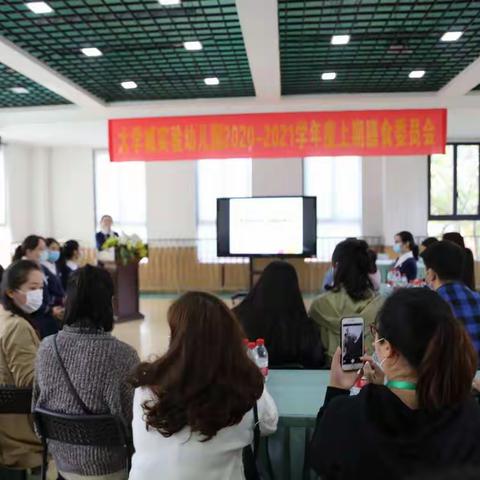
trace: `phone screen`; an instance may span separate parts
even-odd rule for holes
[[[362,364],[361,358],[364,353],[364,327],[363,322],[360,322],[353,319],[350,321],[346,318],[342,323],[342,329],[341,333],[342,337],[342,365],[348,369],[349,365],[352,369],[359,368]]]

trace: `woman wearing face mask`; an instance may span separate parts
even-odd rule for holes
[[[427,289],[401,289],[387,299],[373,329],[375,351],[384,372],[370,360],[364,371],[374,381],[362,389],[359,395],[350,397],[349,391],[358,377],[358,372],[344,372],[341,367],[339,349],[334,358],[324,405],[319,413],[312,443],[312,468],[326,480],[359,478],[399,480],[434,469],[441,471],[452,467],[472,465],[480,466],[480,408],[471,395],[471,387],[477,364],[477,356],[467,332],[453,315],[449,305],[434,292]]]
[[[33,316],[39,331],[42,338],[55,333],[58,331],[58,325],[63,316],[63,304],[65,293],[59,278],[43,265],[43,262],[48,261],[49,255],[45,239],[36,235],[29,235],[16,250],[13,261],[24,259],[29,260],[37,264],[41,269],[44,275],[43,299],[40,307]]]
[[[34,378],[34,367],[35,359],[40,342],[39,336],[35,328],[31,315],[42,303],[43,290],[43,275],[37,263],[25,260],[20,260],[9,267],[3,274],[0,313],[0,385],[9,385],[21,388],[32,387]],[[0,466],[15,469],[27,469],[41,466],[42,456],[42,447],[33,430],[33,423],[30,415],[0,415]]]
[[[417,246],[411,233],[407,231],[401,231],[395,235],[395,242],[393,248],[394,252],[399,255],[395,263],[394,268],[400,272],[400,274],[405,276],[409,282],[415,280],[417,277],[417,262],[419,258],[419,247]]]
[[[46,242],[48,256],[47,260],[42,262],[42,265],[49,269],[52,274],[58,276],[57,262],[60,258],[61,248],[59,242],[52,238],[48,238],[44,241]]]
[[[67,289],[68,281],[71,274],[78,269],[81,259],[81,253],[80,246],[78,242],[74,240],[69,240],[63,245],[61,255],[59,262],[59,272],[61,280],[62,285],[65,290]]]

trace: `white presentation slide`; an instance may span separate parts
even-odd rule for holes
[[[250,254],[254,255],[269,254],[303,254],[303,198],[257,198],[253,199],[230,199],[230,254]]]

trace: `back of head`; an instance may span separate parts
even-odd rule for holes
[[[370,268],[369,273],[371,274],[375,274],[377,271],[377,264],[376,264],[378,256],[376,252],[373,250],[369,248],[368,250],[368,254],[370,263]]]
[[[334,266],[334,283],[333,290],[338,291],[343,287],[351,298],[356,301],[362,300],[368,298],[371,294],[372,285],[368,275],[371,270],[371,259],[368,252],[368,245],[365,241],[352,239],[348,239],[336,245],[332,258],[332,263]]]
[[[28,250],[34,250],[38,247],[39,243],[44,238],[37,235],[30,235],[25,238],[21,245],[16,248],[12,261],[15,262],[22,259],[25,255]]]
[[[473,253],[471,250],[465,247],[465,242],[463,237],[460,233],[456,232],[448,232],[443,235],[443,240],[454,243],[460,247],[464,252],[463,271],[462,275],[462,279],[465,284],[466,285],[473,290],[476,288],[475,281],[475,265]]]
[[[401,231],[396,234],[401,240],[403,244],[408,244],[410,249],[415,259],[418,260],[419,256],[419,248],[415,241],[415,240],[411,232],[407,231]]]
[[[165,436],[171,436],[187,426],[194,432],[200,433],[209,441],[220,429],[239,423],[246,412],[250,410],[263,391],[263,377],[259,370],[248,357],[242,341],[244,335],[239,323],[233,314],[221,300],[209,294],[198,292],[191,292],[184,295],[172,304],[168,313],[168,320],[171,332],[170,346],[166,354],[155,362],[141,364],[137,370],[133,382],[136,386],[149,386],[158,400],[145,407],[147,425],[156,429]]]
[[[463,237],[460,233],[456,232],[448,232],[443,234],[442,239],[443,240],[448,241],[454,243],[463,249],[465,248],[465,242]]]
[[[19,290],[21,286],[27,283],[29,275],[32,271],[40,271],[40,267],[36,263],[29,260],[20,260],[13,263],[3,272],[1,288],[1,302],[6,310],[24,318],[28,319],[29,317],[24,311],[19,308],[8,294],[8,292]]]
[[[305,309],[295,268],[287,262],[281,261],[274,261],[265,268],[257,282],[243,302],[244,307],[250,305],[254,308],[258,309],[276,311],[294,311],[302,307],[305,313]]]
[[[427,248],[436,243],[439,241],[436,237],[428,237],[422,241],[421,245],[425,248]]]
[[[109,333],[113,328],[113,309],[112,300],[114,293],[114,289],[113,282],[110,275],[106,270],[88,265],[74,272],[70,275],[67,287],[67,293],[64,323],[67,325],[75,326],[85,330],[103,330]]]
[[[62,248],[62,257],[65,261],[70,260],[74,257],[75,253],[79,250],[80,246],[78,242],[75,240],[67,240],[69,241],[65,242]]]
[[[436,411],[460,404],[470,397],[472,380],[477,369],[477,355],[467,332],[461,323],[454,317],[450,307],[437,293],[427,289],[401,289],[388,298],[378,316],[377,321],[378,336],[388,341],[393,347],[409,364],[417,372],[417,398],[421,409]]]
[[[406,478],[405,480],[476,480],[480,479],[480,467],[471,465],[467,466],[457,466],[451,469],[444,470],[446,468],[433,469],[427,473],[426,472]]]
[[[434,271],[442,282],[450,281],[461,281],[462,279],[464,260],[464,252],[457,244],[447,241],[441,241],[433,244],[425,250],[422,254],[426,269],[430,269]]]

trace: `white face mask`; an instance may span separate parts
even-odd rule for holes
[[[26,303],[22,305],[21,304],[17,304],[19,308],[21,308],[25,313],[30,314],[36,312],[41,306],[43,302],[43,289],[37,289],[35,290],[31,290],[25,293],[26,297]]]

